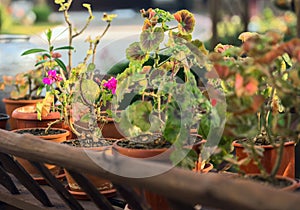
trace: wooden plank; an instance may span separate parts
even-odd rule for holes
[[[0,166],[0,183],[12,194],[18,194],[20,193],[16,187],[12,180],[5,170]]]
[[[10,172],[13,173],[16,178],[29,190],[36,199],[40,201],[43,205],[48,207],[52,207],[53,205],[50,201],[47,195],[41,188],[37,182],[32,178],[22,166],[9,155],[2,153],[0,153],[0,159],[5,168],[9,169]]]
[[[287,209],[298,209],[300,205],[300,198],[299,194],[279,191],[248,180],[232,179],[222,175],[213,173],[203,174],[194,173],[190,171],[177,168],[171,168],[165,165],[142,160],[130,159],[116,155],[110,156],[104,153],[92,151],[86,151],[80,148],[68,147],[70,146],[43,141],[38,138],[30,136],[17,134],[0,129],[0,151],[8,153],[36,161],[44,161],[81,172],[102,176],[103,178],[108,179],[117,184],[133,187],[143,187],[150,191],[157,193],[186,204],[190,204],[199,203],[205,206],[224,209],[233,209],[256,210],[259,202],[259,208],[264,209],[280,210]],[[142,171],[146,174],[152,174],[153,171],[166,171],[164,173],[146,178],[130,178],[120,175],[125,172],[130,170],[133,174]],[[100,163],[109,165],[110,173],[100,167]]]
[[[43,206],[40,202],[36,200],[33,196],[15,177],[11,176],[12,179],[16,185],[20,192],[20,194],[18,195],[13,195],[8,192],[3,186],[0,186],[0,201],[4,202],[12,206],[14,206],[21,209],[28,209],[32,210],[39,209],[37,210],[48,209],[70,209],[62,200],[55,191],[54,189],[47,185],[42,185],[41,187],[47,194],[49,198],[52,202],[54,206],[55,207],[47,207]],[[83,209],[90,210],[96,210],[98,209],[93,202],[92,202],[88,200],[80,200],[78,201],[83,207]]]
[[[72,210],[83,210],[83,208],[79,203],[69,192],[62,184],[59,180],[56,179],[46,167],[42,164],[35,162],[31,161],[31,165],[32,163],[41,173],[45,179],[49,184],[56,192],[65,202]]]
[[[114,209],[111,204],[106,198],[105,196],[100,193],[99,192],[96,188],[89,180],[79,173],[76,172],[71,170],[68,170],[68,171],[72,177],[87,194],[94,202],[99,208],[100,209],[110,210],[114,210]]]

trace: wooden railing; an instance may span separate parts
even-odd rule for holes
[[[0,129],[0,155],[1,165],[0,169],[1,183],[8,190],[0,189],[0,201],[25,209],[92,209],[96,208],[103,209],[121,209],[111,204],[113,203],[98,192],[94,186],[83,176],[82,172],[100,176],[111,181],[118,191],[120,197],[134,209],[150,209],[148,204],[143,201],[145,200],[132,189],[137,188],[142,188],[164,196],[169,200],[174,209],[193,209],[197,203],[209,208],[249,210],[260,209],[282,210],[287,209],[299,209],[300,203],[300,194],[293,192],[285,192],[277,190],[252,182],[233,178],[226,175],[214,173],[200,174],[177,168],[169,168],[169,166],[160,163],[126,158],[116,155],[110,155],[105,152],[96,152],[45,141],[33,136],[18,134]],[[60,181],[56,179],[42,163],[50,163],[61,166],[67,169],[92,200],[91,202],[80,203],[70,195]],[[30,160],[41,172],[51,187],[38,185],[17,165],[11,155],[18,156]],[[164,173],[146,178],[130,178],[118,175],[129,170],[134,174],[142,170],[144,174],[150,174],[154,171],[168,171]],[[97,159],[109,165],[109,170],[115,173],[111,173],[98,166]],[[96,204],[93,208],[89,206],[92,201]],[[11,178],[12,173],[16,178]]]

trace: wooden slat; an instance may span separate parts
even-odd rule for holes
[[[16,187],[11,178],[4,169],[0,166],[0,184],[4,186],[11,194],[20,194],[19,190]]]
[[[42,164],[37,162],[31,161],[29,162],[34,165],[40,172],[47,182],[65,202],[72,210],[83,210],[83,208],[79,203],[69,192],[61,183],[60,181],[56,179],[48,169]]]
[[[147,203],[143,197],[139,195],[133,190],[129,187],[123,187],[122,185],[114,184],[114,185],[118,191],[124,198],[128,203],[131,208],[135,210],[151,210],[151,208]]]
[[[30,192],[13,176],[11,174],[11,177],[13,181],[16,185],[20,192],[20,194],[14,195],[10,194],[4,187],[0,185],[0,201],[4,202],[12,206],[14,206],[21,209],[29,210],[33,210],[37,209],[42,210],[47,209],[52,210],[57,209],[61,210],[70,209],[54,190],[53,188],[48,185],[41,185],[41,187],[47,194],[49,198],[52,202],[54,206],[55,207],[48,207],[44,206],[37,200],[36,200]],[[96,210],[98,209],[93,202],[85,200],[79,200],[79,202],[84,209],[87,210]]]
[[[110,202],[107,200],[105,196],[100,193],[99,192],[93,184],[85,177],[79,173],[76,172],[72,170],[68,170],[68,171],[72,177],[78,184],[87,194],[94,202],[99,208],[100,209],[111,210],[115,210],[112,206]]]
[[[117,156],[109,156],[105,153],[90,151],[86,151],[82,149],[44,141],[34,137],[25,135],[20,135],[0,129],[0,151],[36,161],[46,161],[80,172],[96,174],[117,184],[132,187],[143,187],[150,191],[163,195],[171,199],[177,200],[182,203],[189,204],[199,203],[205,206],[224,209],[233,209],[256,210],[259,203],[259,209],[285,210],[283,209],[298,209],[300,205],[300,198],[299,194],[279,191],[248,180],[231,179],[220,174],[211,173],[205,174],[197,174],[190,171],[177,168],[170,169],[169,166],[164,165],[147,161],[135,160]],[[152,174],[153,171],[166,171],[159,175],[146,178],[130,178],[122,176],[121,173],[129,170],[134,174],[142,170],[146,174]],[[109,165],[111,173],[98,166],[102,161],[106,161],[105,164]]]
[[[32,194],[36,199],[40,201],[43,205],[48,207],[52,207],[53,205],[50,201],[47,195],[42,189],[39,185],[26,171],[21,165],[10,156],[6,154],[2,153],[0,153],[0,159],[5,168],[9,169],[9,170]]]

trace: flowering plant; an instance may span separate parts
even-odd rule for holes
[[[104,14],[102,20],[107,23],[105,30],[93,39],[90,37],[86,40],[89,44],[89,48],[82,62],[76,66],[72,66],[72,55],[74,48],[72,47],[73,39],[81,34],[87,27],[94,18],[90,4],[82,4],[88,10],[89,16],[85,24],[81,30],[73,30],[73,24],[69,18],[69,10],[73,0],[62,0],[54,2],[60,6],[59,11],[63,11],[68,28],[69,34],[68,45],[55,48],[52,43],[52,32],[50,29],[46,32],[46,36],[48,44],[48,49],[31,49],[24,52],[23,55],[35,53],[41,53],[40,59],[35,65],[41,66],[46,74],[42,81],[47,90],[45,100],[41,103],[37,104],[37,110],[40,118],[43,114],[47,114],[52,108],[61,112],[61,118],[64,122],[78,138],[90,137],[94,140],[101,135],[101,131],[96,124],[99,117],[101,117],[101,108],[106,105],[107,101],[111,100],[112,96],[115,92],[116,85],[117,81],[113,78],[107,81],[102,79],[95,67],[95,55],[97,47],[101,39],[108,30],[115,15],[110,15]],[[77,128],[72,114],[76,108],[76,104],[84,105],[86,108],[80,110],[84,111],[81,116],[77,116],[77,120],[85,121],[89,122],[89,128]],[[64,50],[68,51],[68,65],[62,61],[60,51]],[[92,61],[88,62],[91,57]],[[91,126],[94,129],[89,129]],[[53,122],[49,127],[55,122]]]
[[[262,175],[266,178],[274,178],[281,162],[283,145],[287,141],[297,141],[299,137],[300,126],[299,125],[299,96],[300,92],[299,85],[300,65],[299,67],[300,39],[293,39],[287,42],[282,41],[283,35],[273,32],[268,32],[265,34],[260,34],[247,32],[241,34],[240,38],[244,43],[239,47],[218,44],[214,52],[210,54],[210,58],[212,65],[221,79],[221,86],[226,92],[226,100],[230,105],[227,110],[227,121],[224,136],[234,139],[241,138],[246,138],[250,140],[244,145],[247,151],[261,170]],[[256,143],[271,145],[276,149],[277,153],[275,164],[272,171],[268,173],[261,164],[259,160],[263,154],[260,148],[255,146]],[[242,160],[237,164],[241,164],[246,160]],[[214,76],[208,73],[207,77]]]
[[[183,158],[191,151],[183,146],[194,143],[190,136],[190,130],[197,127],[201,119],[210,115],[212,106],[210,102],[198,85],[197,78],[201,73],[205,71],[204,67],[207,52],[203,46],[202,42],[198,40],[192,40],[192,34],[195,24],[195,19],[192,13],[186,10],[182,10],[172,14],[164,10],[151,8],[146,11],[141,9],[141,15],[145,19],[140,36],[140,41],[130,44],[126,51],[126,55],[129,62],[129,67],[122,73],[118,77],[118,86],[116,92],[116,103],[120,103],[129,92],[139,97],[139,99],[130,104],[121,114],[120,119],[120,126],[127,136],[137,136],[147,134],[159,133],[162,137],[155,140],[154,145],[159,146],[167,144],[173,144],[178,149],[173,153],[172,158],[176,163],[182,157],[181,165],[189,167],[194,166],[196,156],[192,155],[187,158]],[[150,142],[148,141],[140,142],[139,146]],[[171,25],[175,22],[175,26]]]

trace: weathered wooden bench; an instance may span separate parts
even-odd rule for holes
[[[0,129],[0,182],[2,186],[0,186],[0,209],[27,209],[31,210],[38,209],[102,209],[106,210],[115,209],[122,209],[127,202],[134,210],[152,209],[138,193],[133,188],[142,188],[157,193],[166,197],[174,209],[186,210],[193,209],[196,204],[201,204],[206,209],[264,209],[280,210],[289,209],[299,209],[300,203],[300,194],[293,192],[283,192],[244,180],[232,179],[218,173],[198,174],[193,172],[176,168],[169,169],[167,165],[148,161],[134,160],[115,155],[108,155],[104,152],[86,151],[82,149],[45,141],[33,136],[18,134]],[[48,163],[58,165],[67,169],[89,197],[90,201],[78,201],[71,195],[62,182],[53,176],[43,163]],[[83,172],[99,176],[112,181],[118,192],[117,196],[108,198],[101,194],[82,174]],[[27,159],[40,170],[48,185],[40,185],[16,162],[12,156],[17,156]],[[100,159],[109,163],[110,171],[119,172],[130,170],[132,174],[141,170],[146,174],[150,174],[155,170],[168,172],[146,178],[130,178],[106,171],[95,162]]]

